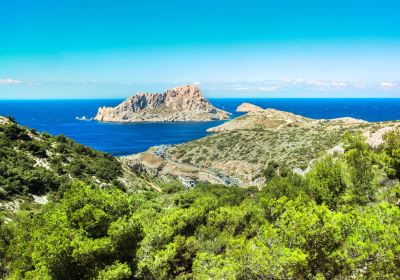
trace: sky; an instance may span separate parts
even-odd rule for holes
[[[400,97],[400,2],[396,0],[258,0],[236,1],[148,0],[144,1],[128,0],[73,0],[65,1],[43,0],[5,0],[0,2],[0,99],[97,98],[123,98],[139,91],[157,92],[183,83],[197,83],[207,97]]]

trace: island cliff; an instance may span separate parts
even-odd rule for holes
[[[167,90],[163,93],[139,93],[129,98],[114,108],[100,107],[94,120],[106,122],[165,122],[188,121],[201,121],[224,120],[229,118],[229,113],[214,107],[208,100],[204,98],[199,88],[193,85],[186,85]]]

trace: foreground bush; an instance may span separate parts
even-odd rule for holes
[[[112,187],[101,189],[85,183],[76,183],[59,193],[57,200],[49,203],[37,211],[21,211],[14,222],[1,224],[1,269],[6,276],[12,279],[396,279],[400,277],[400,210],[398,206],[400,189],[397,177],[398,141],[391,140],[379,150],[371,150],[360,135],[347,135],[344,140],[346,153],[333,157],[327,155],[316,161],[312,170],[304,177],[288,174],[283,177],[273,176],[262,190],[208,186],[198,186],[190,190],[170,189],[164,193],[128,194]],[[387,137],[400,137],[396,134]]]

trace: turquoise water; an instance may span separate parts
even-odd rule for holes
[[[153,123],[121,124],[103,123],[87,121],[78,121],[75,117],[94,117],[99,106],[115,106],[123,100],[34,100],[24,100],[22,101],[0,101],[0,115],[15,117],[19,123],[41,131],[46,131],[52,134],[64,134],[81,143],[101,151],[105,151],[117,156],[126,155],[143,151],[152,146],[163,144],[172,144],[181,143],[206,136],[206,129],[223,122],[185,123]],[[249,102],[265,108],[273,108],[291,112],[312,118],[331,118],[347,116],[373,121],[400,120],[400,99],[211,99],[212,103],[217,107],[233,113],[232,117],[240,115],[234,111],[242,102]]]

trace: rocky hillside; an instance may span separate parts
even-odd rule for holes
[[[21,207],[13,219],[0,217],[0,279],[117,279],[121,280],[186,279],[400,279],[400,224],[400,129],[385,135],[385,142],[380,149],[371,149],[359,134],[353,133],[343,139],[342,154],[326,155],[315,161],[310,171],[302,177],[291,173],[279,175],[269,168],[264,171],[269,177],[265,185],[259,188],[241,188],[199,184],[190,189],[171,188],[166,192],[154,192],[128,193],[112,187],[93,187],[91,183],[77,182],[56,192],[56,197],[45,206],[34,209]],[[253,159],[266,157],[262,150],[272,151],[280,144],[288,148],[280,150],[286,159],[308,157],[309,147],[303,151],[290,150],[296,140],[303,140],[302,144],[329,144],[329,132],[337,130],[347,122],[343,119],[334,122],[322,121],[315,124],[316,134],[307,126],[255,131],[248,130],[226,131],[188,145],[181,145],[185,154],[202,155],[206,158],[198,163],[181,163],[176,170],[196,173],[196,167],[209,160],[212,165],[203,167],[212,175],[216,174],[213,167],[222,158],[213,158],[209,151],[216,146],[224,152],[244,163],[249,159],[246,154],[252,153]],[[142,156],[149,161],[149,168],[174,170],[173,159],[168,158],[169,147],[163,145]],[[10,124],[12,128],[5,128],[4,135],[21,139],[13,146],[22,151],[22,143],[35,135],[19,130]],[[354,129],[368,129],[374,135],[387,127],[355,125]],[[37,149],[31,149],[25,155],[39,156]],[[227,146],[221,146],[221,139],[228,140]],[[239,149],[252,148],[241,154]],[[57,146],[59,142],[43,142]],[[257,143],[264,146],[257,150]]]
[[[129,98],[113,109],[104,107],[100,108],[94,120],[108,122],[164,122],[187,121],[199,121],[222,120],[229,118],[229,113],[216,108],[203,96],[199,88],[193,85],[186,85],[177,87],[160,94],[143,93],[139,93]]]
[[[151,169],[148,159],[157,160],[157,175],[174,175],[182,177],[186,180],[216,182],[228,185],[235,184],[242,186],[254,185],[261,186],[265,183],[265,175],[272,170],[277,173],[284,173],[291,170],[303,175],[308,170],[311,162],[325,152],[335,153],[343,150],[340,145],[342,137],[346,132],[362,132],[371,146],[376,147],[382,142],[382,134],[400,125],[400,122],[392,122],[370,123],[360,120],[349,118],[342,118],[327,120],[314,120],[286,112],[269,109],[249,113],[209,130],[216,133],[200,139],[165,149],[162,154],[154,153],[154,149],[129,158]],[[205,174],[203,170],[208,170],[209,174]]]

